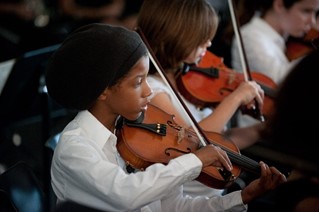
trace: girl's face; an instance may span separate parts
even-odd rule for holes
[[[315,26],[316,22],[316,13],[319,9],[319,0],[300,0],[295,3],[292,7],[283,11],[282,14],[283,19],[282,24],[284,30],[284,34],[286,34],[297,37],[301,37],[305,35],[309,30]]]
[[[209,39],[208,41],[203,44],[192,51],[184,61],[186,63],[191,64],[195,64],[193,63],[197,64],[201,59],[202,58],[203,58],[206,53],[208,47],[210,47],[212,43],[211,42]]]
[[[141,114],[141,113],[147,109],[147,105],[149,102],[149,96],[153,93],[146,79],[148,73],[149,67],[149,57],[144,56],[133,66],[127,76],[122,79],[118,85],[111,87],[108,97],[108,106],[114,114],[118,114],[129,120],[136,120]]]

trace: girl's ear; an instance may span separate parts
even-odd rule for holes
[[[106,100],[108,95],[109,89],[107,88],[106,87],[100,95],[99,94],[98,100]]]

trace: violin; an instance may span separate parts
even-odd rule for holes
[[[289,37],[286,43],[286,55],[289,60],[290,61],[306,55],[313,51],[314,50],[318,49],[319,45],[319,31],[316,29],[312,28],[305,36],[301,38]]]
[[[202,147],[197,135],[191,130],[178,125],[174,120],[174,116],[168,114],[156,106],[149,104],[147,110],[136,120],[132,121],[122,118],[117,122],[116,131],[116,136],[118,137],[117,148],[120,154],[127,164],[135,169],[144,170],[149,166],[155,163],[160,163],[167,164],[172,159],[185,154],[192,153]],[[260,175],[260,165],[255,161],[240,154],[239,150],[233,142],[224,136],[220,134],[212,132],[205,132],[211,144],[217,145],[226,151],[233,164],[233,169],[230,173],[229,171],[211,166],[204,168],[196,180],[212,188],[222,189],[231,185],[240,174],[242,169]]]
[[[240,83],[244,81],[244,77],[243,73],[235,71],[227,67],[223,62],[222,58],[218,57],[211,52],[207,51],[205,55],[197,65],[190,66],[176,73],[175,76],[178,90],[187,100],[200,107],[214,107],[239,86]],[[267,76],[257,72],[252,72],[251,74],[253,79],[259,84],[264,91],[265,95],[264,101],[263,114],[267,117],[273,112],[273,100],[275,96],[277,86],[275,82]]]

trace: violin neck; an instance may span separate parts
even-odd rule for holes
[[[258,83],[260,86],[264,91],[265,95],[271,98],[275,98],[276,96],[276,90],[272,88],[269,88],[271,87],[265,85],[261,83]]]
[[[240,167],[246,171],[259,175],[260,175],[261,171],[259,163],[243,155],[241,155],[237,153],[229,151],[226,150],[227,154],[231,161],[232,162]]]

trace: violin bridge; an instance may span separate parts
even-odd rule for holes
[[[177,142],[179,145],[184,138],[185,134],[185,129],[184,128],[180,128],[178,132],[178,138]]]

